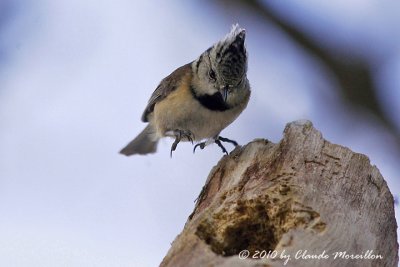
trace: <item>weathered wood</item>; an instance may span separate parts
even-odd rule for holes
[[[324,266],[397,266],[398,258],[397,227],[394,214],[394,201],[386,183],[376,167],[371,165],[368,158],[361,154],[355,153],[345,147],[328,143],[309,121],[296,121],[286,126],[283,139],[277,144],[264,140],[256,140],[243,147],[238,147],[228,156],[224,156],[211,172],[203,189],[193,213],[189,218],[182,232],[173,243],[171,248],[161,264],[162,267],[215,266]],[[251,253],[247,259],[240,259],[238,255],[242,250],[247,250]],[[305,258],[319,256],[319,259]],[[262,259],[250,259],[255,256]]]

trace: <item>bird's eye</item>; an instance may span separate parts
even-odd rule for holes
[[[216,75],[214,71],[215,70],[210,69],[208,73],[210,80],[215,81],[216,81]]]

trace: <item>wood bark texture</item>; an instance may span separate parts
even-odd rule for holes
[[[297,121],[288,124],[285,129],[283,138],[277,145],[261,138],[257,139],[242,147],[237,147],[229,156],[224,156],[212,170],[200,195],[195,208],[180,235],[176,238],[161,265],[162,267],[219,266],[349,266],[353,267],[380,266],[395,267],[398,263],[397,227],[394,212],[394,200],[385,181],[376,167],[371,165],[367,156],[353,152],[348,148],[327,142],[309,121]],[[249,250],[249,257],[241,260],[238,255],[242,250]]]

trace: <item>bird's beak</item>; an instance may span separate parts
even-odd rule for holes
[[[228,85],[223,87],[220,89],[220,92],[225,103],[227,100],[227,99],[230,89],[229,91],[229,87]]]

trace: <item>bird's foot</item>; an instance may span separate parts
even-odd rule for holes
[[[226,149],[222,144],[221,142],[227,142],[233,144],[235,147],[239,145],[238,144],[236,141],[226,138],[219,136],[218,136],[213,139],[210,139],[215,143],[222,149],[223,153],[227,154],[228,156],[228,153]],[[198,146],[200,149],[204,149],[207,144],[211,143],[206,141],[204,142],[199,143],[194,146],[193,152],[194,154]]]
[[[193,144],[193,140],[195,139],[194,135],[188,130],[178,130],[178,129],[174,131],[175,139],[174,143],[172,144],[170,153],[170,157],[172,157],[172,152],[175,151],[178,144],[182,139],[183,138],[185,138]]]
[[[228,155],[228,153],[224,146],[223,146],[221,142],[227,142],[233,144],[235,147],[239,145],[238,144],[236,141],[226,138],[219,136],[215,138],[215,143],[222,149],[223,153],[226,153],[224,154]]]
[[[215,142],[222,150],[224,154],[225,153],[227,156],[228,154],[228,153],[225,147],[224,147],[219,139],[216,139]]]
[[[203,142],[199,143],[194,146],[193,153],[195,153],[197,147],[200,147],[201,151],[202,150],[205,148],[206,144],[206,142]]]
[[[239,145],[238,144],[236,141],[226,138],[219,136],[218,135],[218,140],[223,142],[227,142],[233,144],[235,147]]]

